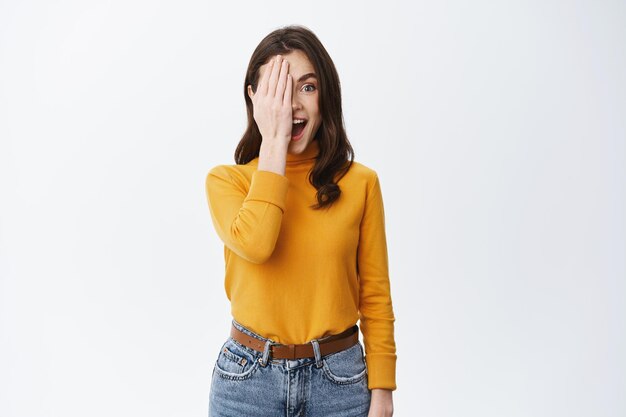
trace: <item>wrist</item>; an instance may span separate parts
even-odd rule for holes
[[[257,169],[272,171],[285,176],[287,145],[281,144],[279,140],[274,140],[266,141],[264,138],[259,151],[259,160]]]
[[[288,145],[283,139],[277,138],[272,138],[270,139],[262,139],[259,151],[259,155],[270,157],[281,156],[286,155],[287,151]]]

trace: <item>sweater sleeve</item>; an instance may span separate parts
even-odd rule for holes
[[[207,198],[213,224],[218,235],[227,247],[236,254],[250,262],[260,264],[268,260],[272,254],[281,228],[282,217],[286,207],[286,200],[289,182],[287,177],[271,171],[255,170],[252,175],[248,191],[235,182],[230,174],[226,165],[220,165],[211,169],[207,175],[205,183]]]
[[[395,318],[393,310],[388,269],[388,260],[383,199],[377,173],[374,173],[374,178],[369,186],[364,213],[360,226],[360,233],[357,256],[357,264],[360,281],[360,299],[359,312],[361,328],[364,337],[365,357],[368,368],[368,389],[378,388],[396,390],[396,348],[394,336],[394,326]]]

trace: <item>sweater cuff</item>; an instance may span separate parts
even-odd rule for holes
[[[250,188],[244,201],[256,200],[271,203],[279,207],[284,212],[286,208],[286,200],[289,182],[289,179],[285,176],[272,171],[260,170],[256,170],[252,173]]]
[[[368,370],[368,386],[369,390],[377,388],[383,389],[396,390],[396,365],[397,355],[390,353],[376,353],[372,354],[367,354],[365,358]]]

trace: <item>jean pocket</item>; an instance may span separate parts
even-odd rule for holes
[[[236,343],[230,336],[222,346],[214,367],[214,371],[220,376],[226,379],[237,380],[242,380],[251,377],[254,372],[257,368],[259,364],[255,356],[244,347]]]
[[[349,348],[327,355],[322,358],[323,372],[327,379],[334,383],[339,385],[352,384],[363,380],[367,375],[367,369],[364,357],[364,351],[360,341]]]

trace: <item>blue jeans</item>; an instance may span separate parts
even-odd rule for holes
[[[230,336],[222,346],[213,369],[209,399],[209,417],[367,417],[370,404],[371,392],[368,388],[368,377],[363,347],[360,341],[349,348],[322,356],[319,349],[319,341],[311,340],[315,354],[315,358],[287,359],[275,359],[270,356],[269,343],[277,344],[273,340],[267,339],[247,329],[233,319],[232,323],[238,329],[265,342],[265,352],[260,352],[239,343]]]

